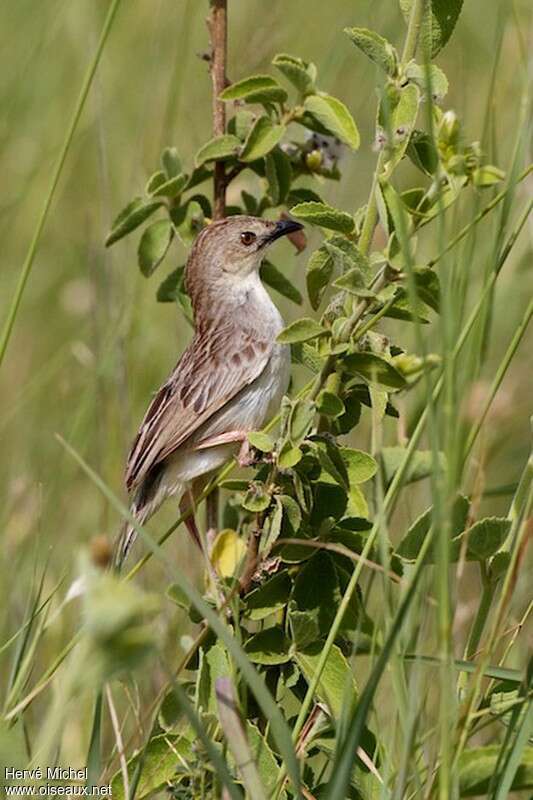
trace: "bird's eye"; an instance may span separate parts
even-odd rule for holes
[[[250,246],[256,239],[256,235],[252,232],[248,231],[241,233],[240,238],[241,242],[246,246]]]

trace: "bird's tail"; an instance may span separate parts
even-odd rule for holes
[[[114,569],[119,572],[124,564],[137,537],[137,532],[130,522],[125,522],[122,527],[115,544],[114,556],[113,561]],[[131,507],[130,512],[135,518],[138,523],[142,525],[151,515],[149,505],[137,507],[135,501]]]
[[[139,525],[143,525],[159,508],[167,497],[181,491],[181,486],[177,483],[169,485],[163,479],[164,471],[161,466],[149,473],[134,496],[130,509],[131,514]],[[113,563],[115,570],[119,572],[128,556],[137,537],[137,532],[130,522],[125,522],[116,541]]]

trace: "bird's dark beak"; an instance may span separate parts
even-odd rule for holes
[[[281,237],[294,232],[301,230],[303,225],[291,219],[282,219],[277,222],[273,230],[265,236],[265,244],[269,244]]]

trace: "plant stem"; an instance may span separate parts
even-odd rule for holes
[[[226,126],[226,105],[219,97],[226,84],[227,46],[227,0],[211,0],[211,8],[207,23],[210,36],[211,50],[212,108],[212,128],[214,137],[224,135]],[[216,161],[214,166],[213,181],[213,220],[220,220],[225,217],[226,195],[227,180],[223,161]],[[207,530],[212,532],[218,530],[220,495],[217,487],[206,499],[206,522]]]
[[[488,616],[494,594],[495,588],[489,579],[486,568],[482,561],[479,564],[483,589],[481,598],[473,624],[470,633],[465,653],[465,660],[472,660],[479,649],[479,644]]]
[[[15,291],[2,332],[0,340],[0,365],[2,364],[13,329],[17,314],[28,279],[31,272],[40,240],[68,153],[103,51],[121,0],[112,0],[104,24],[94,56],[86,72],[70,123],[54,171],[51,183],[38,221],[37,226],[20,273]]]
[[[422,23],[426,4],[426,0],[413,0],[409,19],[408,28],[402,55],[402,65],[406,64],[415,57],[419,38],[420,30]]]
[[[211,9],[207,21],[211,43],[211,74],[213,97],[212,96],[213,135],[216,137],[225,134],[226,118],[226,104],[218,98],[226,84],[227,44],[227,0],[211,0]],[[225,197],[226,183],[224,162],[216,161],[214,169],[214,201],[213,216],[216,221],[225,217]]]
[[[527,307],[524,317],[517,329],[499,366],[488,394],[485,403],[484,408],[478,416],[475,424],[471,430],[465,448],[464,459],[466,459],[470,453],[485,420],[491,405],[504,377],[514,355],[526,331],[533,313],[533,299]]]

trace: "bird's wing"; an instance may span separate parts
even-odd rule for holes
[[[262,373],[271,355],[274,342],[228,324],[220,329],[196,336],[179,361],[170,377],[157,393],[148,409],[129,454],[126,472],[126,486],[130,491],[138,486],[151,468],[167,457],[181,445],[206,421]]]

